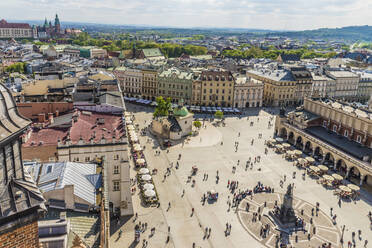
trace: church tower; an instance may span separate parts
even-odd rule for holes
[[[55,28],[55,32],[58,33],[60,33],[61,29],[60,26],[60,22],[58,16],[58,14],[56,14],[55,19],[55,23],[54,24]]]

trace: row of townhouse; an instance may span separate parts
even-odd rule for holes
[[[305,97],[335,98],[354,101],[366,101],[372,96],[372,74],[364,73],[359,73],[343,70],[332,69],[327,70],[323,73],[315,72],[311,72],[304,67],[297,66],[289,68],[257,68],[247,71],[247,76],[254,80],[264,83],[264,94],[263,101],[265,106],[276,106],[299,105],[303,103]]]
[[[155,70],[146,69],[146,70],[133,69],[121,67],[116,69],[114,72],[125,96],[154,100],[157,96],[170,97],[175,104],[181,100],[187,104],[205,106],[237,107],[241,108],[250,107],[258,107],[262,106],[263,84],[258,82],[251,81],[244,75],[233,75],[230,71],[202,70],[183,71],[177,68],[172,68],[159,72]]]
[[[238,74],[233,75],[230,71],[218,70],[194,69],[186,71],[176,68],[172,68],[160,71],[145,69],[117,68],[114,72],[118,79],[125,96],[154,100],[157,96],[170,97],[175,104],[182,99],[187,105],[216,106],[243,108],[267,106],[279,106],[298,105],[302,104],[305,97],[324,97],[341,98],[351,100],[368,100],[372,92],[372,74],[360,74],[350,71],[328,70],[323,73],[312,72],[301,66],[294,66],[289,68],[281,68],[257,67],[246,71],[246,75]]]

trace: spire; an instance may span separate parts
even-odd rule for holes
[[[47,18],[45,16],[45,20],[44,25],[45,27],[48,26]]]
[[[60,20],[59,22],[58,14],[56,14],[55,19],[55,26],[60,25]]]

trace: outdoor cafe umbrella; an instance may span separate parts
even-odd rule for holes
[[[144,193],[146,197],[154,197],[156,194],[154,190],[146,190]]]
[[[144,184],[143,188],[146,190],[150,190],[154,189],[154,185],[149,183],[145,183],[147,184]]]
[[[291,145],[288,143],[284,143],[282,144],[284,148],[290,148]]]
[[[351,193],[352,191],[350,188],[344,185],[340,185],[342,186],[339,186],[339,190],[340,189],[345,192]]]
[[[278,144],[277,143],[276,148],[282,149],[284,147],[280,144]]]
[[[283,138],[278,137],[278,138],[275,139],[276,141],[280,143],[284,141]]]
[[[318,167],[314,166],[310,166],[309,168],[315,172],[321,171],[320,170]]]
[[[139,159],[137,159],[136,162],[138,165],[141,165],[145,163],[145,160],[141,158]],[[145,172],[148,173],[150,172]],[[147,170],[148,170],[148,169],[147,168]],[[142,174],[143,174],[143,173],[142,172]]]
[[[334,179],[332,176],[328,175],[323,175],[322,177],[325,179],[329,181],[333,181]]]
[[[142,175],[141,179],[145,181],[147,181],[151,180],[152,177],[150,175],[146,174],[144,175]]]
[[[124,113],[125,117],[130,117],[132,115],[128,112],[126,112]]]
[[[276,140],[272,138],[267,141],[270,143],[276,143]]]
[[[294,151],[295,155],[299,156],[302,155],[302,151],[298,150],[296,150]]]
[[[332,175],[333,178],[334,176],[335,180],[339,180],[339,181],[343,180],[343,177],[340,175],[335,173],[333,174]]]
[[[135,129],[133,125],[129,125],[127,126],[128,130],[134,130]]]
[[[355,191],[359,191],[360,189],[360,187],[354,184],[348,184],[347,187],[348,187],[352,190]]]
[[[149,169],[145,168],[142,168],[138,171],[142,174],[148,174],[149,173]],[[139,158],[137,161],[137,163],[139,159],[140,160]],[[143,162],[144,162],[144,161],[142,158]]]
[[[318,168],[323,171],[328,171],[328,167],[327,167],[324,165],[319,165]]]
[[[136,136],[131,136],[131,140],[134,142],[138,141],[138,137]]]
[[[134,144],[133,147],[134,151],[136,151],[137,152],[142,150],[141,146],[138,144]]]
[[[309,157],[304,158],[310,163],[314,163],[315,162],[314,158],[307,156]]]
[[[289,150],[285,152],[289,155],[294,155],[294,151],[290,150]]]
[[[304,164],[306,160],[302,158],[300,158],[299,157],[298,162],[303,165]]]

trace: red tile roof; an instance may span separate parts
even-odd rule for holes
[[[63,143],[65,143],[69,135],[72,144],[77,144],[81,137],[86,143],[90,143],[90,139],[94,136],[93,143],[99,143],[103,135],[107,143],[112,142],[114,135],[116,139],[121,138],[125,133],[124,127],[120,116],[96,113],[86,114],[86,111],[80,112],[80,110],[76,121],[72,121],[72,127],[65,129],[59,129],[58,127],[50,128],[46,127],[40,130],[34,129],[24,146],[36,146],[41,144],[42,145],[57,145],[59,139]],[[100,125],[99,121],[101,119],[105,121]]]
[[[0,22],[0,28],[18,28],[27,29],[31,29],[30,25],[26,23],[10,23],[6,22],[3,18]]]

